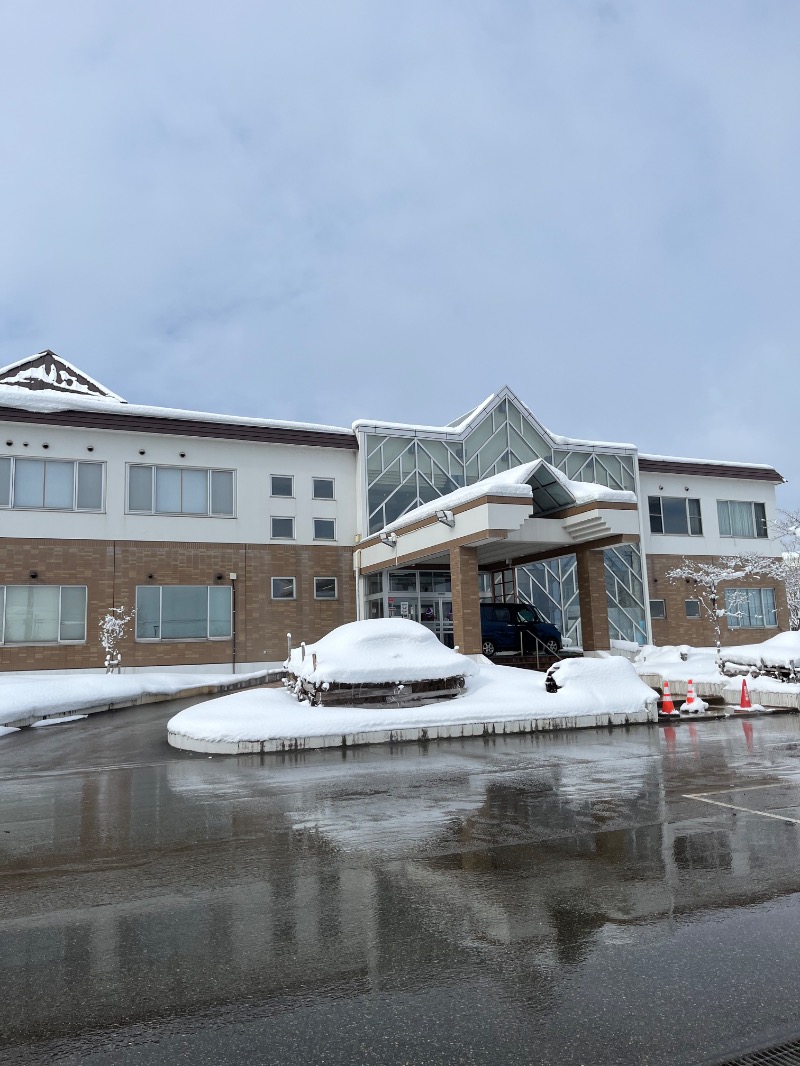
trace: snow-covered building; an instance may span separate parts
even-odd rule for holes
[[[753,551],[780,557],[781,547],[768,536],[781,476],[772,467],[641,455],[635,445],[593,442],[551,434],[507,387],[461,418],[438,428],[362,420],[347,428],[132,405],[49,350],[0,369],[0,669],[91,668],[101,664],[97,624],[110,607],[136,608],[135,624],[122,650],[126,666],[251,666],[285,659],[287,632],[309,641],[356,617],[408,616],[428,625],[442,640],[469,652],[480,650],[480,600],[529,601],[586,651],[608,648],[611,641],[706,644],[711,638],[690,588],[670,584],[665,573],[683,557],[706,558]],[[779,583],[748,579],[747,612],[739,604],[729,619],[738,643],[757,640],[787,626],[785,594]]]

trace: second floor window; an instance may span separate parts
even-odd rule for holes
[[[104,463],[97,462],[33,459],[2,457],[0,461],[0,507],[27,509],[89,511],[102,511],[104,504]]]
[[[137,464],[128,466],[128,512],[154,514],[181,514],[203,516],[230,517],[234,516],[234,471],[228,470],[202,469]]]
[[[768,530],[765,505],[759,502],[718,500],[717,504],[720,535],[724,537],[753,538],[768,538]]]
[[[649,508],[650,530],[652,534],[703,536],[700,499],[674,497],[648,496]]]

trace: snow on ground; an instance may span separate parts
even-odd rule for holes
[[[61,673],[48,671],[0,674],[0,721],[7,724],[27,719],[32,715],[45,715],[72,711],[77,712],[96,705],[113,702],[134,701],[144,695],[170,695],[187,689],[226,684],[261,675],[203,674],[170,673],[104,674]]]
[[[800,632],[784,632],[776,635],[759,644],[743,645],[722,649],[722,660],[745,666],[759,666],[763,662],[768,667],[781,667],[789,670],[792,661],[800,662]]]
[[[656,674],[669,681],[690,680],[713,683],[725,680],[717,665],[715,647],[659,646],[645,645],[640,650],[634,665],[639,674]],[[682,651],[686,656],[685,661],[681,657]]]
[[[448,648],[426,627],[410,619],[394,618],[351,622],[338,627],[314,644],[307,646],[303,661],[301,649],[293,649],[287,664],[292,673],[312,683],[372,684],[390,682],[394,683],[444,679],[460,675],[470,676],[478,672],[478,667],[472,660]]]
[[[200,741],[231,742],[346,735],[357,733],[503,721],[593,714],[634,713],[655,705],[656,693],[641,681],[632,665],[623,658],[566,660],[559,665],[558,683],[564,686],[556,694],[545,691],[545,674],[511,667],[498,666],[483,660],[467,678],[465,693],[461,697],[413,707],[313,707],[282,689],[261,689],[229,694],[181,711],[168,722],[168,731]]]

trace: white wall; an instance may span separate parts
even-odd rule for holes
[[[731,500],[760,502],[765,504],[768,525],[776,518],[775,485],[769,482],[723,477],[708,477],[640,472],[641,499],[645,547],[648,554],[701,555],[735,555],[746,552],[780,556],[782,549],[780,543],[774,539],[720,537],[717,510],[717,500]],[[648,495],[700,499],[703,536],[670,536],[649,533]]]
[[[356,450],[246,442],[120,431],[41,426],[4,422],[0,426],[0,456],[12,455],[24,458],[88,460],[106,462],[106,505],[105,514],[0,509],[0,533],[3,537],[197,542],[208,543],[269,543],[270,515],[295,517],[296,543],[313,543],[313,518],[336,518],[337,545],[353,545],[356,528]],[[236,518],[224,518],[195,516],[127,515],[125,495],[127,463],[236,469]],[[270,474],[294,476],[294,499],[270,498]],[[335,478],[335,501],[312,500],[312,477]]]

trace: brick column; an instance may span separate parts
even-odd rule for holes
[[[578,548],[576,552],[578,586],[581,616],[582,642],[585,651],[610,650],[610,641],[603,553],[601,549]]]
[[[478,654],[481,649],[481,631],[477,549],[468,547],[452,547],[450,551],[451,582],[453,606],[454,642],[463,654]]]

